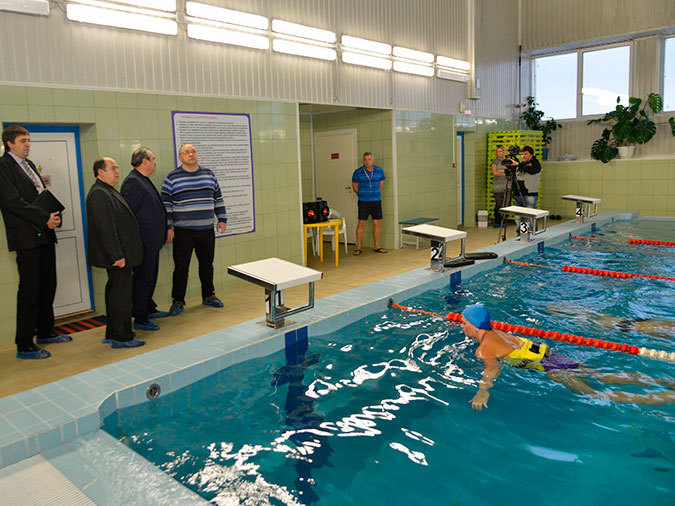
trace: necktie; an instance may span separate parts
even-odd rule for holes
[[[41,193],[44,189],[42,182],[39,177],[26,161],[24,158],[21,162],[21,166],[28,177],[30,178],[38,192]]]

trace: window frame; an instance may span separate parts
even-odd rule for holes
[[[675,57],[675,35],[671,36],[664,36],[662,40],[661,48],[661,56],[660,60],[658,81],[660,90],[659,91],[663,99],[664,104],[664,108],[662,113],[670,113],[675,112],[675,108],[671,109],[665,109],[665,75],[666,53],[666,44],[668,40],[673,40],[673,57]],[[675,95],[675,86],[673,92]],[[675,105],[675,96],[673,102]]]
[[[570,118],[561,119],[553,118],[560,122],[568,122],[582,120],[586,120],[603,117],[605,113],[582,114],[583,94],[582,90],[583,80],[583,55],[588,52],[592,52],[620,47],[629,47],[629,63],[628,67],[629,77],[628,93],[631,97],[634,86],[634,79],[633,75],[634,65],[634,44],[632,40],[614,43],[591,46],[569,50],[560,50],[548,53],[542,53],[530,58],[530,90],[534,94],[536,77],[535,74],[535,60],[538,58],[568,54],[576,54],[577,60],[576,106],[575,116]],[[663,58],[665,58],[665,49],[664,54]]]

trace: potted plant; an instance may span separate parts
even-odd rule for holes
[[[601,137],[594,142],[591,149],[591,158],[607,163],[619,155],[623,158],[632,156],[636,144],[645,144],[656,134],[657,124],[648,116],[647,107],[656,115],[663,110],[662,97],[656,93],[650,93],[644,103],[640,98],[630,97],[628,107],[621,104],[618,96],[616,109],[607,113],[601,118],[590,120],[586,124],[595,124],[600,123],[609,125],[603,130]],[[675,136],[675,118],[670,117],[668,121],[670,125],[673,136]]]
[[[527,108],[521,115],[521,117],[525,122],[529,130],[537,130],[543,132],[543,140],[544,146],[542,157],[545,161],[547,159],[548,151],[548,147],[547,147],[551,140],[551,133],[559,128],[562,128],[562,125],[552,118],[542,121],[544,116],[544,112],[537,109],[537,104],[533,96],[527,96]]]

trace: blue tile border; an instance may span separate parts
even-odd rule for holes
[[[42,452],[55,448],[99,429],[104,418],[117,410],[147,401],[146,390],[151,383],[159,383],[164,395],[248,359],[268,355],[283,349],[289,341],[330,333],[373,313],[385,311],[389,297],[405,300],[428,290],[446,287],[498,266],[505,259],[515,259],[569,239],[572,234],[584,234],[616,221],[628,221],[637,217],[637,213],[604,211],[582,224],[572,221],[560,224],[537,235],[538,242],[521,243],[512,239],[483,249],[498,254],[500,258],[478,261],[473,265],[440,273],[421,268],[317,300],[313,310],[293,315],[296,323],[279,331],[255,324],[258,319],[235,325],[180,343],[111,364],[24,392],[0,399],[0,468]]]

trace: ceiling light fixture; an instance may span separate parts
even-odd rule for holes
[[[390,70],[392,67],[392,62],[390,59],[373,56],[347,51],[343,51],[341,55],[342,61],[345,63],[375,68],[385,70]]]
[[[434,55],[426,52],[420,51],[398,46],[393,46],[393,53],[395,57],[408,59],[417,61],[425,63],[433,63],[434,59]]]
[[[240,32],[236,31],[189,23],[187,26],[187,34],[189,38],[202,40],[257,49],[266,50],[269,48],[269,39],[264,36]]]
[[[391,45],[383,43],[360,38],[346,35],[342,35],[341,40],[341,45],[348,48],[369,52],[385,55],[391,55],[392,49]]]
[[[398,61],[393,61],[393,69],[398,72],[418,75],[427,77],[431,77],[434,75],[434,71],[433,67],[421,65]]]
[[[186,1],[186,14],[190,16],[237,25],[263,30],[269,29],[269,21],[267,17],[213,6],[196,2]]]
[[[310,45],[297,42],[279,39],[274,39],[272,46],[273,50],[277,52],[326,60],[332,61],[336,59],[337,55],[335,50],[327,47]]]
[[[112,27],[169,35],[177,35],[177,24],[175,20],[135,13],[76,4],[68,4],[66,7],[66,15],[69,20],[74,21]]]
[[[283,34],[305,38],[327,43],[331,44],[336,42],[336,36],[334,32],[298,24],[276,19],[272,19],[272,31]]]

